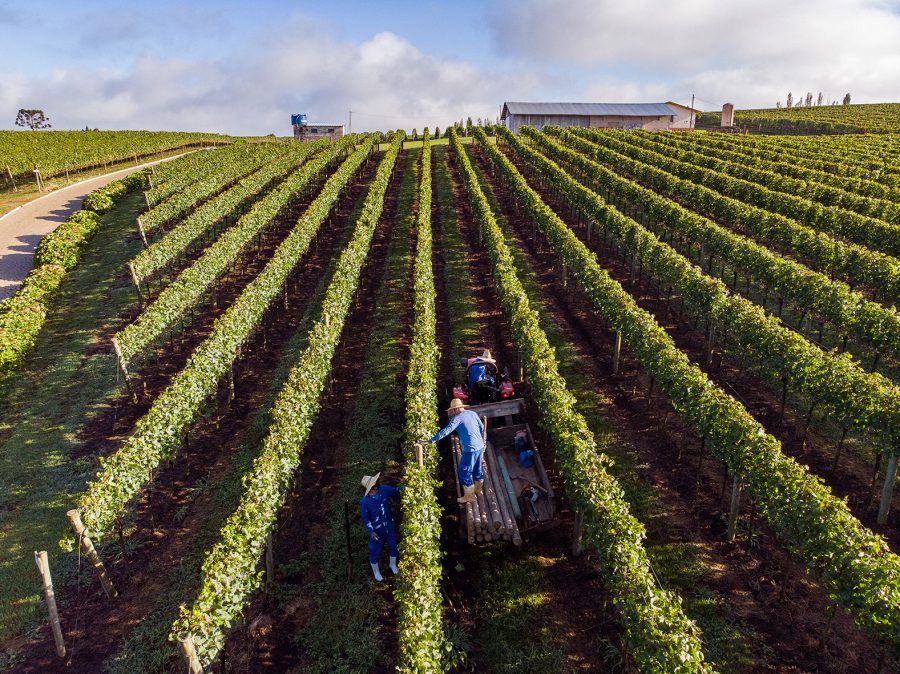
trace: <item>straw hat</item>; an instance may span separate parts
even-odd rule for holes
[[[480,356],[481,360],[488,362],[492,364],[496,364],[496,361],[492,358],[491,353],[489,349],[485,349],[481,357]]]
[[[462,410],[467,408],[467,405],[464,404],[461,399],[457,398],[453,398],[451,402],[450,407],[446,409],[448,413],[455,410]]]
[[[362,479],[361,483],[365,490],[365,494],[368,494],[371,489],[376,485],[380,475],[380,471],[373,476],[364,475]]]

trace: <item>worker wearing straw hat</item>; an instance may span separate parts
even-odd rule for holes
[[[492,357],[490,350],[484,349],[483,354],[470,360],[467,369],[467,383],[470,390],[473,390],[483,381],[492,386],[496,385],[495,376],[488,367],[488,365],[496,366],[496,362]]]
[[[379,582],[383,580],[379,566],[379,560],[384,544],[388,544],[390,570],[395,576],[398,572],[397,563],[398,549],[394,522],[388,499],[401,494],[401,489],[396,488],[389,485],[379,485],[378,480],[380,476],[380,472],[373,476],[364,475],[361,481],[365,491],[360,503],[360,510],[363,523],[369,534],[369,559],[375,580]]]
[[[459,503],[468,503],[476,500],[476,495],[481,493],[483,485],[484,476],[482,466],[482,459],[485,447],[483,438],[484,428],[481,420],[477,414],[467,409],[463,402],[458,398],[453,398],[447,412],[451,420],[446,426],[431,438],[423,442],[433,443],[437,442],[451,433],[456,431],[462,446],[458,469],[458,476],[464,492],[462,497],[458,498]]]

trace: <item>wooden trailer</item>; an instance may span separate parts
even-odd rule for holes
[[[555,496],[528,424],[524,422],[525,405],[523,399],[512,399],[467,408],[479,415],[486,427],[486,447],[483,463],[485,477],[482,494],[478,495],[476,502],[460,504],[460,533],[471,544],[500,540],[510,541],[515,545],[522,545],[522,534],[548,529],[558,524]],[[532,465],[526,467],[520,460],[515,444],[516,435],[523,432],[529,448],[534,451]],[[454,434],[451,439],[454,459],[454,472],[458,496],[463,494],[456,469],[462,449],[458,440]]]

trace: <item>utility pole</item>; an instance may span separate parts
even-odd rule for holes
[[[692,93],[690,119],[690,129],[693,130],[694,128],[694,106],[695,94]]]

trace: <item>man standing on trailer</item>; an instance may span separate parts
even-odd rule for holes
[[[369,533],[370,539],[368,543],[370,563],[375,580],[380,583],[383,579],[379,566],[379,560],[384,544],[387,543],[389,551],[389,564],[391,572],[396,576],[398,572],[397,563],[398,549],[394,522],[388,499],[401,494],[401,490],[389,485],[378,485],[380,472],[373,476],[364,476],[361,482],[366,492],[360,502],[360,510],[363,523]]]
[[[476,500],[476,495],[482,493],[484,477],[482,466],[482,459],[485,447],[484,442],[484,426],[477,414],[467,409],[463,402],[458,398],[453,398],[447,412],[450,419],[449,423],[433,437],[424,442],[435,443],[456,430],[462,447],[458,470],[458,476],[464,492],[463,496],[458,498],[459,503],[468,503]]]

